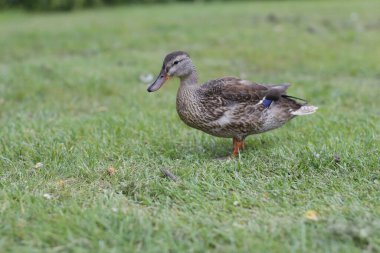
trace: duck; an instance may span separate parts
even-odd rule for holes
[[[147,88],[147,92],[154,92],[160,89],[164,83],[173,77],[179,78],[180,84],[177,92],[176,103],[176,110],[181,120],[187,125],[191,127],[202,131],[213,136],[227,138],[232,138],[232,154],[228,157],[236,158],[245,147],[245,138],[251,135],[263,133],[280,127],[295,117],[300,116],[313,114],[319,108],[315,106],[310,105],[303,99],[285,94],[290,84],[266,84],[258,83],[230,76],[220,78],[207,81],[203,84],[198,84],[198,75],[195,67],[188,53],[181,51],[174,51],[165,56],[160,73],[153,83]]]

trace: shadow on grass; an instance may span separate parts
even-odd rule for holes
[[[209,137],[203,138],[202,136],[199,140],[194,141],[194,139],[188,142],[174,143],[166,143],[165,147],[166,146],[172,146],[170,149],[161,154],[170,159],[178,159],[182,160],[191,159],[199,159],[214,160],[219,158],[226,157],[230,156],[232,152],[232,138],[227,138]],[[278,141],[276,137],[257,137],[257,135],[253,135],[246,139],[246,147],[241,153],[241,155],[248,155],[253,153],[257,150],[261,148],[270,149],[274,147]]]

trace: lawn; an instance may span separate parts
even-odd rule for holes
[[[380,252],[380,60],[380,36],[379,1],[367,1],[302,1],[153,5],[132,6],[61,13],[42,14],[13,11],[0,13],[0,252],[306,252]],[[234,161],[220,161],[214,158],[231,153],[231,140],[213,137],[188,127],[180,121],[175,109],[175,99],[178,80],[169,81],[160,91],[151,94],[146,92],[147,85],[140,80],[140,74],[158,74],[166,53],[178,49],[188,51],[196,65],[201,81],[229,75],[266,83],[292,83],[288,94],[305,98],[320,108],[316,114],[296,118],[280,129],[247,138],[248,148]],[[162,169],[170,170],[179,180],[174,181],[164,176]]]

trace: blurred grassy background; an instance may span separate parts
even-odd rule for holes
[[[111,6],[129,4],[159,4],[164,3],[187,2],[215,2],[232,1],[230,0],[0,0],[0,9],[18,8],[22,8],[31,11],[69,11],[79,9],[91,8],[103,6]]]
[[[2,12],[0,16],[0,247],[4,252],[141,252],[250,252],[254,249],[259,252],[378,252],[380,248],[379,152],[380,38],[379,1],[314,1],[199,3],[160,5],[137,5],[62,13],[36,14],[14,10]],[[174,50],[184,50],[190,53],[202,81],[227,75],[233,75],[260,82],[292,83],[289,94],[305,98],[321,108],[316,115],[297,118],[279,130],[248,138],[248,149],[235,161],[221,163],[213,158],[230,153],[231,141],[213,137],[187,127],[179,120],[175,110],[175,98],[178,81],[168,82],[158,93],[148,94],[140,78],[142,74],[158,74],[165,54]],[[162,177],[161,168],[169,169],[180,178],[179,184]],[[310,209],[318,214],[316,221],[304,216]],[[118,171],[111,176],[106,173],[110,166]]]

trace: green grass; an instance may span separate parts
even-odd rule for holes
[[[368,1],[295,1],[251,3],[134,6],[59,14],[29,14],[17,12],[8,12],[0,14],[0,252],[364,252],[380,252],[380,140],[380,85],[380,38],[379,1]],[[178,81],[170,81],[158,92],[149,95],[138,77],[145,73],[158,73],[165,53],[179,49],[188,51],[196,65],[202,81],[227,75],[234,75],[261,82],[292,83],[289,94],[305,98],[320,108],[315,115],[296,118],[281,129],[247,138],[248,149],[235,161],[221,162],[214,159],[231,152],[231,140],[216,138],[185,126],[176,115],[175,100]],[[167,168],[180,179],[177,183],[162,175],[161,168]],[[308,210],[316,211],[319,219],[315,221],[304,217]],[[110,177],[106,169],[112,166],[118,171]],[[36,163],[44,163],[42,168],[34,168]],[[335,155],[340,156],[340,162],[333,161]]]

